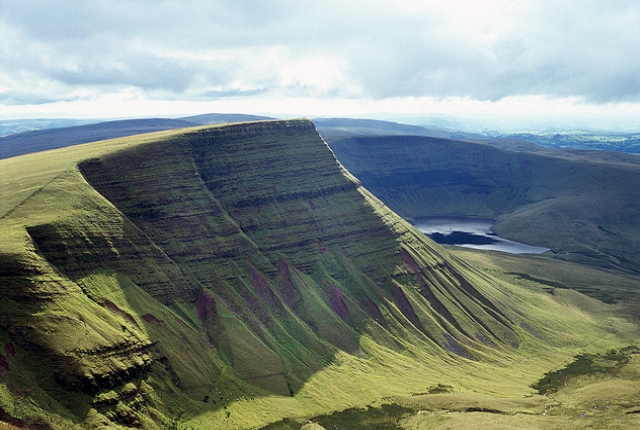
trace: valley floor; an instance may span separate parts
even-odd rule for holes
[[[559,317],[554,349],[533,344],[520,346],[518,354],[486,363],[457,360],[445,362],[412,355],[391,357],[388,351],[368,350],[371,355],[379,355],[379,367],[345,354],[328,370],[314,377],[295,398],[279,399],[243,400],[213,414],[207,413],[183,422],[183,428],[232,428],[250,416],[256,420],[277,402],[279,410],[291,410],[290,417],[260,428],[264,430],[397,429],[417,430],[428,429],[637,429],[640,425],[640,350],[637,346],[640,339],[634,302],[630,299],[607,304],[562,287],[560,281],[573,288],[581,286],[597,292],[606,283],[620,294],[632,290],[635,280],[626,275],[603,271],[545,257],[519,256],[448,247],[448,251],[497,278],[537,295],[542,295],[574,312],[576,308],[583,312],[568,316],[549,315],[550,320]],[[551,333],[537,333],[528,327],[536,337],[549,339]],[[323,408],[343,411],[321,413]],[[511,273],[512,265],[523,272]],[[578,338],[589,339],[583,343],[574,343]],[[572,327],[569,322],[572,318],[579,321]],[[583,325],[588,319],[590,329]]]

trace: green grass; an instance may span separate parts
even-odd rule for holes
[[[313,417],[307,421],[326,429],[355,429],[368,428],[385,429],[470,428],[582,428],[590,426],[594,428],[635,428],[639,408],[637,403],[640,392],[635,383],[637,375],[637,349],[628,348],[601,355],[582,355],[566,367],[548,374],[533,387],[545,391],[545,395],[532,394],[520,397],[502,397],[474,392],[461,392],[449,387],[433,390],[426,394],[417,394],[407,397],[395,397],[387,399],[381,405],[347,409],[341,412]],[[288,419],[263,427],[270,430],[300,429],[304,421]]]
[[[640,276],[622,271],[590,266],[569,261],[552,254],[536,255],[520,255],[497,252],[482,252],[466,248],[454,247],[448,247],[448,251],[492,275],[524,286],[530,285],[537,288],[542,284],[545,291],[552,293],[557,288],[562,288],[576,290],[607,303],[617,303],[628,306],[636,306],[640,301],[637,286],[640,281]]]
[[[2,175],[0,227],[1,352],[14,349],[0,391],[0,406],[14,417],[54,423],[61,428],[85,425],[139,425],[145,428],[257,428],[287,419],[301,424],[320,416],[329,427],[341,421],[370,421],[371,426],[386,425],[385,420],[410,420],[405,409],[418,410],[408,399],[449,399],[463,415],[471,408],[516,410],[543,400],[531,386],[545,374],[566,365],[576,356],[623,348],[638,339],[617,306],[607,305],[566,289],[549,294],[540,274],[523,268],[528,278],[476,261],[467,262],[427,239],[366,191],[338,163],[309,123],[301,120],[173,131],[115,140],[0,161]]]
[[[603,355],[585,354],[577,356],[575,361],[561,369],[555,370],[546,374],[537,382],[532,387],[540,392],[540,394],[551,394],[558,391],[561,386],[566,386],[569,378],[573,378],[585,375],[596,375],[600,376],[613,375],[619,373],[620,369],[628,364],[631,359],[631,354],[638,354],[638,347],[628,347],[618,351],[612,350]]]

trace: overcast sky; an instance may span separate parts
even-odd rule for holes
[[[458,116],[487,127],[500,127],[509,122],[533,128],[549,123],[567,127],[590,126],[640,130],[640,1],[567,0],[416,1],[404,0],[276,0],[272,1],[212,0],[149,1],[145,0],[0,0],[0,119],[30,116],[80,116],[91,117],[166,116],[213,112],[231,112],[317,116],[355,116],[400,119]]]

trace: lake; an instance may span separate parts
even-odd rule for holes
[[[494,221],[490,219],[455,217],[424,217],[415,219],[415,227],[438,243],[485,250],[493,250],[516,254],[527,253],[540,254],[550,250],[549,248],[528,245],[499,237],[492,229]]]

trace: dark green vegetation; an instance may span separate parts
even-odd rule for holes
[[[193,128],[132,137],[0,160],[0,366],[0,406],[3,419],[58,428],[87,427],[200,428],[258,428],[287,418],[295,423],[322,416],[328,424],[346,421],[385,425],[392,411],[417,413],[401,420],[425,418],[420,410],[453,410],[462,414],[529,411],[541,415],[548,400],[530,388],[543,374],[579,355],[624,347],[637,339],[624,314],[614,315],[611,307],[566,289],[549,295],[544,285],[520,285],[522,278],[494,277],[486,267],[472,266],[429,240],[372,196],[339,163],[308,120],[294,120]]]
[[[577,356],[575,361],[561,369],[546,373],[538,382],[531,386],[542,394],[548,394],[557,392],[561,387],[566,385],[569,378],[573,378],[584,375],[616,375],[620,369],[629,364],[632,355],[636,355],[640,352],[637,347],[628,347],[618,351],[614,350],[610,351],[603,355],[595,354],[585,354]]]
[[[393,403],[391,404],[383,404],[378,407],[354,408],[326,415],[315,417],[308,422],[314,424],[319,428],[341,430],[357,429],[366,430],[398,430],[402,428],[399,424],[400,420],[416,413],[415,409],[404,407]],[[291,420],[285,420],[264,427],[260,430],[297,430],[301,428],[302,423]]]
[[[556,251],[557,257],[590,265],[613,268],[637,273],[640,269],[640,204],[640,167],[637,156],[598,151],[508,150],[484,144],[415,136],[352,136],[328,141],[340,161],[373,193],[392,209],[405,218],[442,215],[492,218],[496,220],[495,230],[500,236],[529,244],[548,247]]]

